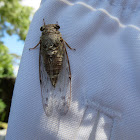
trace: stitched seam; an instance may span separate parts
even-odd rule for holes
[[[136,4],[134,3],[125,2],[127,3],[125,4],[123,4],[123,1],[119,1],[119,2],[114,0],[112,3],[112,0],[98,0],[98,3],[109,2],[107,3],[113,7],[117,7],[115,6],[122,8],[122,10],[129,10],[133,12],[136,12],[140,10],[140,6],[138,5],[140,5],[138,1]],[[65,2],[70,5],[78,4],[84,1],[80,1],[72,2],[69,0],[59,0]],[[133,8],[133,4],[137,5],[134,7]]]
[[[120,119],[121,117],[121,113],[118,112],[113,110],[112,109],[99,104],[100,103],[94,102],[96,101],[91,101],[87,100],[86,102],[86,106],[90,107],[97,110],[97,111],[101,112],[107,116],[113,119],[116,118],[116,119]]]
[[[90,134],[89,135],[89,139],[91,137],[91,133],[94,137],[95,140],[96,136],[97,130],[98,123],[99,125],[100,112],[98,110],[97,115],[97,117],[95,122],[96,122],[94,126],[93,125],[92,130]],[[94,132],[94,130],[95,130],[95,131]],[[95,134],[92,134],[93,133]]]
[[[112,132],[114,127],[114,122],[115,124],[114,120],[115,122],[114,118],[113,121],[112,126],[110,132],[109,140],[111,140],[112,136]]]

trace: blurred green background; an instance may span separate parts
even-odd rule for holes
[[[12,97],[15,82],[16,78],[15,67],[16,69],[19,65],[20,60],[24,43],[24,41],[26,37],[30,23],[31,20],[35,11],[39,6],[40,2],[40,0],[29,1],[25,0],[0,0],[0,129],[7,128],[7,124],[9,115]],[[16,47],[20,47],[20,45],[18,45],[21,40],[22,47],[21,51],[16,53]],[[16,40],[13,46],[13,40],[15,39]],[[31,4],[33,3],[37,5],[35,5]],[[10,51],[13,50],[15,51]]]

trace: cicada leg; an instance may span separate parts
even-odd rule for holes
[[[66,41],[64,41],[68,47],[72,50],[77,50],[75,48],[71,48]]]
[[[35,47],[31,48],[29,48],[29,50],[34,49],[42,42],[40,40],[39,42]]]

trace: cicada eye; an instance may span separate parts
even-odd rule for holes
[[[40,31],[42,31],[46,28],[42,26],[40,29]]]
[[[56,29],[60,29],[60,27],[57,23],[55,27]]]

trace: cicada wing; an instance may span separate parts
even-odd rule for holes
[[[63,48],[64,53],[62,67],[60,73],[59,73],[57,82],[55,87],[53,87],[51,82],[50,79],[50,78],[45,69],[43,58],[40,51],[39,63],[39,67],[40,81],[41,91],[43,107],[45,112],[48,117],[52,115],[54,111],[54,107],[56,110],[61,116],[66,115],[69,109],[71,100],[71,74],[69,61],[67,53],[65,46]],[[41,49],[40,50],[41,52]]]
[[[43,106],[45,113],[47,116],[51,116],[53,112],[53,108],[54,94],[53,95],[54,90],[50,81],[50,79],[45,69],[45,68],[44,64],[45,65],[43,60],[43,56],[41,54],[41,49],[40,47],[39,60],[39,71],[40,81],[41,93]]]
[[[69,61],[67,53],[65,46],[64,47],[64,54],[62,68],[60,73],[58,79],[56,86],[55,91],[57,91],[55,95],[55,102],[54,102],[56,110],[61,116],[66,115],[69,109],[71,100],[71,77],[70,77],[71,75]]]

